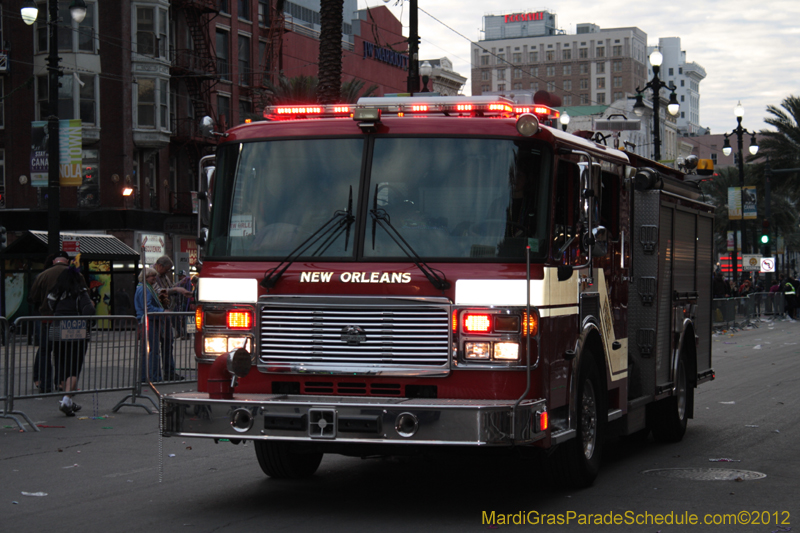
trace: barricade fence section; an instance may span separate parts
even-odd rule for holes
[[[146,399],[156,411],[158,406],[154,398],[142,394],[142,387],[147,385],[147,380],[163,383],[197,380],[197,374],[194,353],[194,340],[193,313],[166,313],[150,314],[150,353],[145,350],[144,327],[132,316],[20,317],[10,328],[4,318],[0,324],[7,340],[4,346],[2,373],[3,393],[3,418],[14,418],[21,429],[25,429],[15,414],[24,417],[33,430],[39,430],[26,415],[14,409],[14,400],[38,397],[53,397],[54,410],[58,410],[58,401],[65,393],[65,383],[70,376],[77,376],[77,388],[69,394],[79,395],[113,391],[131,391],[114,408],[115,412],[123,406],[141,407],[148,412],[153,412],[148,404],[139,402]],[[85,414],[93,416],[88,408]],[[151,368],[149,375],[144,371]]]
[[[740,329],[744,327],[753,326],[757,327],[759,321],[772,320],[785,317],[785,295],[781,292],[759,292],[740,297],[718,299],[713,299],[713,309],[712,322],[715,329],[721,330]]]

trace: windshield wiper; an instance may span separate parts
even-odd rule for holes
[[[373,202],[373,208],[369,211],[373,219],[372,232],[372,242],[374,250],[375,244],[376,225],[380,225],[398,246],[412,261],[437,290],[445,290],[450,288],[451,284],[445,279],[444,275],[440,270],[438,273],[424,262],[414,250],[412,246],[407,242],[396,228],[391,224],[389,215],[385,209],[379,208],[377,203],[378,189],[378,185],[376,184]]]
[[[323,254],[336,240],[342,233],[346,232],[344,251],[347,251],[347,244],[349,240],[351,226],[355,219],[353,213],[353,193],[351,185],[349,193],[348,205],[346,210],[337,210],[332,217],[291,252],[275,267],[265,272],[265,276],[260,285],[268,289],[274,287],[282,275],[289,267],[294,262],[314,245],[324,238],[326,239],[312,252],[311,256],[317,256]]]

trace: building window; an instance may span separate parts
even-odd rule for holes
[[[581,95],[580,96],[580,105],[588,105],[589,103],[589,97],[587,94],[583,94]]]
[[[555,76],[555,66],[548,66],[546,72],[547,77],[551,77]]]
[[[562,51],[562,59],[565,60],[571,60],[571,50],[567,49],[563,50]]]
[[[613,81],[613,87],[617,88],[621,88],[623,83],[622,84],[623,80],[621,76],[614,76]]]
[[[622,66],[623,62],[620,60],[616,60],[612,62],[612,67],[614,72],[622,72]]]
[[[580,89],[584,89],[584,90],[589,88],[589,80],[587,79],[581,79],[580,82]]]
[[[158,94],[158,98],[160,114],[159,115],[160,122],[159,127],[163,130],[170,130],[169,113],[169,82],[165,79],[159,79],[159,86],[160,90]]]
[[[534,82],[530,83],[530,90],[534,91],[535,92],[539,90],[539,83],[537,82]]]
[[[497,75],[496,79],[499,80],[505,80],[505,69],[497,69]]]
[[[521,68],[515,68],[514,71],[514,78],[516,79],[520,79],[523,77]]]
[[[252,119],[252,103],[247,100],[239,100],[239,124],[245,123],[246,119]]]
[[[588,63],[581,63],[579,66],[580,75],[581,74],[588,74],[589,72],[589,67]]]
[[[270,8],[268,0],[259,0],[258,7],[258,22],[260,26],[265,27],[270,27]]]
[[[547,91],[549,92],[553,92],[556,90],[556,86],[554,81],[553,83],[552,81],[547,83]]]
[[[624,93],[622,92],[615,92],[614,95],[614,99],[615,101],[620,100],[624,98]]]
[[[229,32],[217,28],[216,33],[216,46],[217,72],[221,79],[227,81],[231,81],[229,61]]]
[[[250,38],[246,36],[240,35],[238,37],[238,63],[239,85],[244,86],[251,86],[252,84],[250,80],[251,72],[251,64],[250,60],[251,56],[250,43]]]
[[[5,166],[4,149],[0,149],[0,208],[4,208],[7,206],[5,184],[6,180],[5,175]]]
[[[684,102],[685,100],[685,95],[681,95],[681,102]]]
[[[685,86],[685,80],[681,79],[683,80],[680,80],[680,86],[683,87]]]
[[[503,53],[499,53],[497,56],[497,64],[501,64],[501,65],[506,63],[505,60],[505,54]]]
[[[491,91],[491,87],[488,85],[485,85],[481,86],[481,92],[484,93],[489,92]]]
[[[597,74],[604,74],[605,72],[605,62],[598,62],[596,65],[596,70]]]
[[[514,83],[513,85],[513,89],[516,90],[522,90],[522,83]]]
[[[567,80],[563,81],[563,87],[564,91],[571,91],[572,89],[572,81],[570,80]]]
[[[531,75],[534,77],[538,77],[539,75],[539,68],[538,66],[531,68]]]
[[[485,66],[489,65],[489,57],[488,55],[484,55],[480,57],[480,62],[481,66]]]
[[[612,47],[612,55],[615,57],[621,57],[622,55],[622,46],[620,45],[616,45]]]
[[[60,30],[58,36],[58,47],[61,52],[85,52],[96,53],[95,37],[96,31],[95,24],[96,2],[86,2],[87,10],[84,20],[80,23],[73,21],[70,13],[67,2],[59,2],[59,8]],[[37,50],[38,53],[49,53],[48,40],[48,26],[46,22],[49,14],[47,2],[37,2],[38,14],[35,30]]]
[[[681,112],[681,117],[682,119],[685,118],[685,113],[683,112]]]
[[[668,74],[669,76],[673,76],[674,74],[674,68],[670,67],[668,70]]]
[[[545,60],[548,61],[554,61],[555,57],[555,51],[551,50],[547,50],[546,53]]]
[[[563,76],[569,76],[572,74],[571,69],[571,65],[564,65],[563,68]]]
[[[76,81],[74,76],[62,76],[59,81],[57,114],[60,120],[68,120],[79,118],[84,125],[93,125],[97,123],[97,107],[96,76],[88,74],[80,74],[79,78],[82,85]],[[50,113],[48,106],[49,101],[48,82],[48,75],[37,76],[37,99],[39,120],[46,120]]]
[[[529,63],[538,63],[539,59],[538,58],[538,51],[530,51],[529,54]]]
[[[220,12],[226,14],[230,14],[230,11],[229,0],[219,0],[219,8]]]
[[[606,97],[605,93],[598,93],[597,96],[597,104],[605,104],[605,99],[606,101],[605,95]]]
[[[522,62],[522,54],[520,53],[516,53],[516,52],[512,54],[512,57],[513,63],[518,64]]]
[[[597,58],[601,58],[605,57],[605,51],[604,47],[597,47],[596,50],[596,56]]]
[[[596,87],[597,85],[597,89],[604,89],[605,87],[605,78],[599,78],[598,77]]]
[[[155,79],[149,78],[138,78],[137,83],[138,88],[137,93],[137,126],[140,128],[155,128],[156,117],[155,114]]]
[[[238,18],[243,20],[250,21],[251,20],[250,13],[250,0],[238,0],[237,5],[238,10],[237,14]]]
[[[489,81],[490,77],[490,75],[489,71],[485,71],[485,70],[481,72],[481,77],[482,81]]]
[[[217,114],[221,123],[227,127],[232,124],[231,119],[230,112],[231,114],[230,100],[231,100],[229,95],[217,94]]]
[[[579,51],[579,58],[582,59],[588,58],[588,49],[586,48],[580,48]]]
[[[4,82],[4,78],[0,78],[0,129],[4,128],[5,124],[4,123],[4,105],[5,99]]]
[[[711,159],[714,165],[716,166],[717,164],[717,154],[715,153],[711,153]]]
[[[167,10],[143,6],[136,6],[136,52],[140,55],[149,57],[166,59],[167,53],[168,36],[167,31],[168,17]]]
[[[505,91],[505,84],[498,84],[497,89],[499,91]]]
[[[565,106],[571,106],[572,104],[572,96],[570,95],[565,95],[563,98],[563,102]]]

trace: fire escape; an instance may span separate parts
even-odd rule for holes
[[[267,89],[270,85],[278,87],[283,67],[282,56],[283,40],[285,29],[284,0],[276,0],[270,3],[270,9],[267,34],[267,47],[263,55],[260,59],[260,63],[253,78],[253,84],[250,88],[250,93],[252,100],[253,112],[260,117],[269,100]]]
[[[212,104],[212,89],[219,80],[217,61],[213,49],[212,19],[218,12],[216,0],[172,0],[173,14],[183,14],[190,39],[184,48],[177,48],[173,52],[170,73],[174,80],[182,83],[186,90],[194,117],[181,116],[180,111],[175,111],[173,135],[184,140],[201,140],[198,125],[202,116],[209,116],[217,122],[216,112]]]

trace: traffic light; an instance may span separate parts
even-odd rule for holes
[[[765,219],[762,223],[762,233],[760,238],[760,242],[763,244],[769,244],[770,239],[769,232],[769,221]]]
[[[7,231],[5,227],[4,226],[0,226],[0,252],[4,251],[6,247],[7,243]]]

